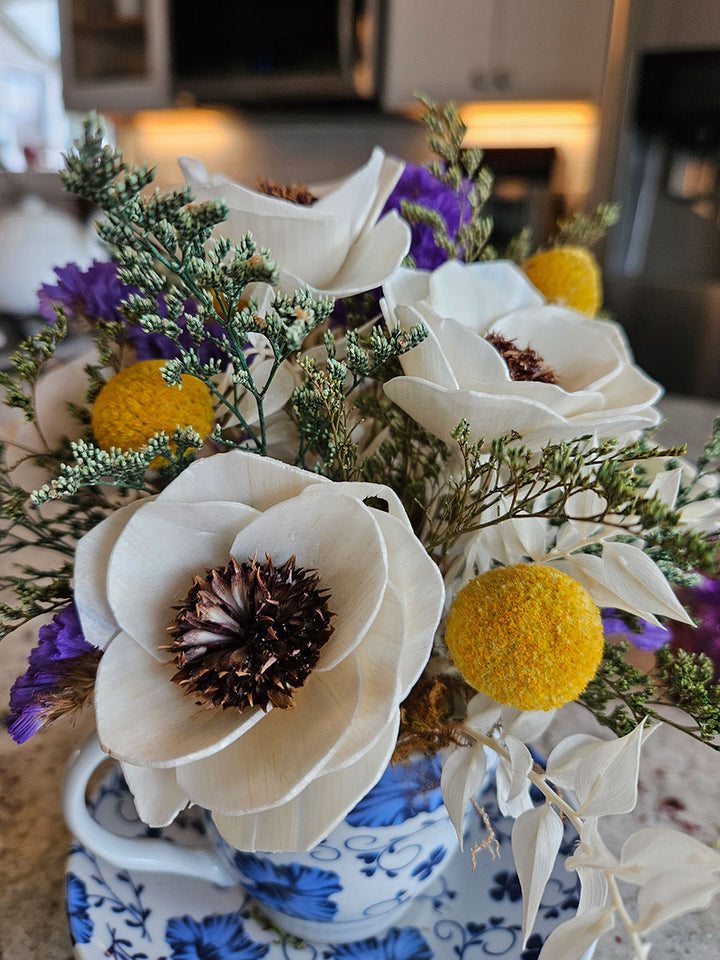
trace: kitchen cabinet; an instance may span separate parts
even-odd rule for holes
[[[403,109],[412,103],[415,91],[421,91],[437,99],[473,100],[586,99],[599,103],[601,98],[614,0],[390,0],[387,18],[385,78],[382,102],[386,109]]]
[[[168,0],[59,0],[63,94],[66,108],[73,109],[132,110],[170,105],[170,80],[169,53],[167,40]]]

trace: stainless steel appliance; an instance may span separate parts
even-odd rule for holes
[[[619,160],[619,171],[625,185],[621,193],[622,220],[610,237],[606,261],[606,304],[626,329],[639,363],[674,393],[720,398],[720,50],[705,49],[646,53],[639,61],[634,109]]]

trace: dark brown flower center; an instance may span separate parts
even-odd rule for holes
[[[334,631],[329,620],[335,615],[328,610],[329,594],[319,588],[319,577],[316,571],[296,567],[294,556],[277,568],[267,555],[264,564],[258,563],[257,558],[239,563],[232,557],[228,566],[208,570],[205,577],[197,576],[171,627],[172,641],[162,649],[172,651],[178,669],[172,679],[205,706],[235,707],[240,710],[253,706],[286,708],[292,705],[294,690],[304,684],[318,660],[322,648]]]
[[[529,346],[523,349],[518,348],[514,341],[506,339],[497,334],[490,333],[485,338],[500,354],[507,363],[511,378],[515,381],[533,381],[554,384],[558,382],[556,374],[550,366],[546,364],[542,357]]]
[[[271,180],[267,179],[258,178],[257,185],[258,191],[264,194],[282,199],[301,205],[311,205],[316,202],[319,198],[312,194],[305,184],[279,184]]]

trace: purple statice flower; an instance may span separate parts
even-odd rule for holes
[[[451,188],[444,185],[432,176],[426,168],[411,164],[406,164],[403,173],[387,201],[383,213],[394,210],[402,215],[401,202],[405,200],[421,204],[438,212],[444,218],[450,237],[454,236],[459,226],[461,197]],[[416,225],[412,228],[412,238],[410,254],[418,268],[433,270],[448,259],[447,253],[436,245],[432,229],[425,225]]]
[[[603,630],[606,637],[622,635],[624,640],[628,640],[640,650],[658,650],[670,643],[673,637],[672,633],[668,627],[659,627],[655,624],[638,618],[639,633],[635,633],[618,615],[618,611],[611,608],[602,611]]]
[[[59,282],[55,284],[43,284],[38,292],[40,315],[51,324],[55,321],[53,303],[62,304],[71,317],[80,318],[93,325],[99,320],[118,322],[125,326],[127,340],[135,351],[138,360],[159,359],[173,359],[179,356],[178,348],[172,341],[160,334],[151,334],[143,330],[139,323],[133,323],[124,316],[121,309],[121,302],[140,292],[136,287],[123,283],[119,278],[117,264],[110,262],[94,261],[85,271],[73,263],[54,268]],[[212,358],[225,359],[214,343],[204,342],[200,348],[200,360],[205,363]],[[167,318],[167,304],[160,294],[157,299],[159,316]],[[184,331],[180,339],[181,345],[186,349],[192,346],[190,335]],[[191,315],[196,313],[196,304],[188,299],[184,304],[185,312]],[[177,323],[181,328],[186,324],[182,316]]]
[[[684,624],[673,624],[673,646],[694,653],[705,653],[713,663],[716,680],[720,679],[720,580],[702,576],[696,585],[679,590],[679,599],[687,608],[698,626],[694,627]]]
[[[85,640],[74,602],[54,615],[51,622],[40,629],[38,645],[31,650],[27,672],[15,681],[10,692],[10,711],[5,723],[11,736],[19,744],[23,743],[39,730],[61,716],[83,706],[90,697],[101,652]]]

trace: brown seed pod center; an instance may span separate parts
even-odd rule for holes
[[[319,576],[316,571],[296,566],[294,556],[277,568],[267,555],[262,565],[256,558],[239,563],[232,557],[228,566],[207,570],[205,577],[197,576],[169,631],[173,639],[163,649],[173,652],[177,670],[172,679],[205,706],[235,707],[240,710],[253,706],[286,708],[292,705],[294,691],[306,682],[333,630],[330,620],[334,615],[328,608],[329,593],[319,587]]]

